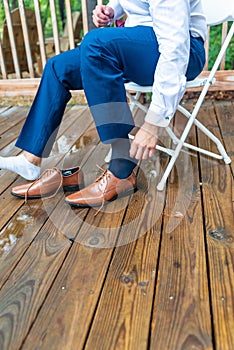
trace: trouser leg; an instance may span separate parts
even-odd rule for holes
[[[131,113],[127,104],[124,86],[124,79],[130,80],[142,85],[149,85],[153,83],[154,73],[159,56],[158,45],[153,29],[144,26],[129,28],[109,28],[93,30],[86,35],[79,48],[68,51],[49,60],[46,65],[39,89],[16,145],[38,156],[47,156],[51,149],[67,103],[71,96],[69,90],[74,89],[78,90],[84,88],[87,99],[93,115],[100,138],[104,142],[110,143],[121,138],[126,138],[134,124]],[[189,66],[193,74],[198,60],[194,58]],[[197,50],[193,48],[192,57]]]
[[[126,137],[133,124],[132,117],[126,102],[126,95],[124,87],[124,78],[142,85],[153,85],[154,74],[158,60],[160,56],[158,44],[153,28],[145,26],[138,26],[130,28],[107,28],[94,30],[87,34],[82,43],[81,48],[81,72],[84,90],[99,133],[100,137],[103,142],[109,142],[118,137]],[[203,44],[200,40],[191,37],[190,54],[190,58],[188,68],[186,75],[188,80],[194,79],[201,71],[203,67],[205,58]]]
[[[134,126],[134,122],[126,98],[126,94],[124,86],[124,79],[132,80],[140,84],[152,84],[154,72],[159,54],[154,34],[151,28],[145,27],[136,27],[132,28],[109,28],[97,30],[89,33],[82,42],[81,49],[81,72],[84,89],[101,141],[105,143],[111,143],[112,147],[112,155],[109,168],[116,177],[125,178],[129,176],[136,165],[137,161],[130,158],[129,154],[130,142],[129,144],[128,134]]]
[[[81,46],[81,72],[84,90],[99,133],[100,138],[103,142],[110,143],[117,138],[126,138],[134,123],[126,99],[126,95],[124,85],[124,79],[128,79],[138,83],[147,85],[152,83],[155,69],[159,55],[157,42],[152,28],[140,26],[132,28],[112,28],[98,29],[89,33],[84,39]]]
[[[125,165],[132,163],[129,168],[134,167],[134,161],[128,156],[129,142],[118,142],[119,138],[127,140],[129,131],[131,130],[134,124],[130,111],[127,104],[124,86],[124,79],[132,81],[142,85],[153,85],[154,74],[158,60],[160,56],[158,44],[155,34],[152,28],[143,26],[139,26],[131,28],[111,28],[101,29],[88,33],[82,43],[81,48],[81,72],[84,90],[101,139],[104,143],[111,143],[114,148],[112,154],[112,162],[113,156],[122,161],[113,167],[117,169],[119,164],[123,164],[122,159],[126,159]],[[204,48],[195,46],[191,37],[191,47],[190,60],[187,75],[188,79],[192,79],[199,74],[202,69],[204,62]]]
[[[70,90],[77,90],[82,89],[82,83],[80,73],[80,57],[79,48],[68,51],[52,58],[48,61],[43,72],[41,83],[22,130],[16,143],[16,146],[33,154],[40,157],[48,156],[50,152],[57,134],[58,129],[62,119],[67,103],[71,97]]]

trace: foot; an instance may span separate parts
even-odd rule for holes
[[[0,169],[8,170],[14,172],[19,175],[23,177],[24,179],[32,181],[38,178],[40,174],[40,166],[34,164],[30,161],[29,161],[25,155],[26,154],[20,154],[19,156],[9,157],[0,157]]]
[[[65,191],[76,191],[83,188],[83,174],[79,166],[74,168],[64,170],[60,170],[55,168],[46,170],[39,179],[31,183],[30,183],[12,188],[11,193],[12,195],[20,198],[31,199],[53,196],[58,192],[61,187]]]
[[[128,178],[124,179],[120,179],[114,176],[110,170],[105,170],[100,177],[97,178],[95,182],[86,187],[82,190],[74,193],[66,197],[66,202],[72,206],[79,207],[87,207],[102,206],[107,203],[114,200],[118,197],[129,195],[136,191],[136,177],[133,172]]]

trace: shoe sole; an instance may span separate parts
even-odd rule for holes
[[[73,207],[80,208],[88,208],[99,207],[103,205],[106,205],[114,201],[114,200],[128,196],[129,196],[137,191],[138,189],[136,186],[135,188],[121,193],[120,194],[115,196],[111,199],[108,201],[103,202],[105,203],[88,204],[77,204],[70,202],[66,200],[64,201],[68,204]]]
[[[62,192],[60,191],[63,189],[64,192],[72,192],[81,190],[84,186],[85,185],[79,185],[81,186],[76,185],[78,186],[66,186],[61,189],[57,192]],[[45,198],[53,195],[57,191],[54,191],[46,194],[34,196],[26,195],[27,199],[36,199]],[[11,195],[18,198],[25,199],[25,195],[20,195],[15,193],[11,191]]]

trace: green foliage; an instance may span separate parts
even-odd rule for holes
[[[210,31],[210,37],[209,58],[209,67],[208,67],[210,70],[218,53],[220,49],[222,37],[222,32],[221,25],[216,25],[218,26],[213,26]],[[234,68],[234,38],[232,38],[231,42],[227,50],[225,63],[226,61],[226,69],[230,69],[233,70]],[[231,24],[232,23],[229,23],[229,28]]]
[[[40,8],[43,27],[45,37],[52,36],[52,24],[50,12],[49,7],[49,0],[40,0]],[[63,28],[60,11],[59,10],[59,0],[56,0],[56,15],[57,15],[59,31],[62,32]],[[3,1],[0,0],[0,33],[1,33],[5,16]],[[81,11],[81,0],[70,0],[72,12],[75,11]],[[34,9],[34,4],[32,0],[24,0],[24,4],[26,8],[29,8]],[[17,7],[18,7],[18,1],[16,0],[10,0],[9,3],[10,9],[12,10]]]
[[[209,69],[211,68],[214,62],[216,56],[220,48],[221,40],[221,25],[212,27],[210,35],[210,39],[209,62]],[[52,36],[52,24],[50,12],[49,7],[49,0],[40,0],[40,7],[43,26],[44,32],[45,37]],[[226,58],[226,69],[234,69],[234,37],[231,42],[227,51]],[[5,16],[3,1],[1,0],[0,3],[0,33],[1,33]],[[62,32],[63,28],[60,11],[59,10],[59,0],[56,0],[56,8],[58,21],[59,31]],[[81,0],[70,0],[72,11],[81,11]],[[34,8],[33,0],[24,0],[25,7]],[[9,0],[11,10],[19,5],[17,0]]]

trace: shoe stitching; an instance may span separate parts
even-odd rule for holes
[[[31,187],[45,175],[48,174],[48,175],[52,173],[53,171],[57,171],[59,173],[60,177],[60,183],[58,187],[55,192],[50,196],[46,197],[48,200],[48,198],[52,198],[57,194],[59,190],[62,186],[63,179],[61,171],[57,168],[56,167],[45,170],[35,181],[34,181],[30,184],[25,193],[25,204],[27,203],[28,193]]]
[[[103,168],[96,164],[96,165],[99,169],[103,171],[103,173],[94,181],[96,182],[100,182],[103,178],[103,183],[105,178],[106,185],[104,189],[103,191],[102,189],[102,201],[101,205],[97,211],[94,216],[97,216],[100,211],[101,211],[104,206],[105,202],[104,197],[105,192],[106,194],[106,189],[108,185],[108,179],[110,176],[107,169],[105,171]]]

